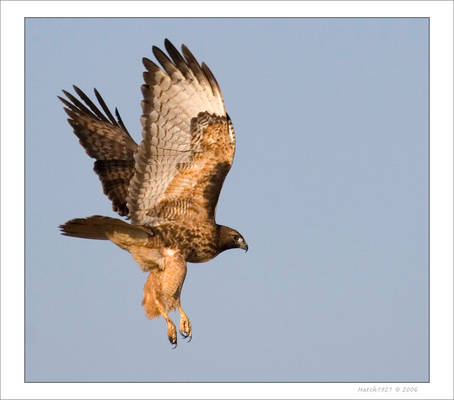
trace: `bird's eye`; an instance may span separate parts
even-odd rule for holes
[[[235,235],[234,237],[234,241],[237,242],[238,242],[242,239],[241,238],[239,235]]]

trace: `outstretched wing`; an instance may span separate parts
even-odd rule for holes
[[[155,63],[145,58],[143,62],[147,70],[144,75],[142,110],[143,140],[135,156],[135,173],[130,183],[127,204],[132,222],[136,224],[153,225],[170,220],[195,223],[214,217],[215,209],[223,182],[232,164],[235,150],[235,139],[233,127],[225,111],[222,95],[218,84],[212,73],[204,63],[200,66],[190,51],[183,45],[182,56],[167,39],[165,45],[170,58],[158,48],[153,47],[154,54],[164,70],[160,69]]]
[[[102,183],[104,193],[112,201],[113,209],[122,216],[128,215],[126,200],[130,180],[134,173],[134,153],[138,146],[129,134],[122,121],[117,109],[115,111],[116,119],[112,114],[97,90],[95,88],[95,95],[104,113],[100,111],[82,90],[74,85],[74,89],[82,101],[78,99],[67,91],[63,91],[67,98],[58,97],[66,105],[64,109],[69,117],[68,121],[73,128],[75,134],[90,157],[95,158],[94,169]]]

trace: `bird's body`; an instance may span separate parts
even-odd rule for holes
[[[154,228],[154,232],[157,236],[162,246],[171,249],[177,249],[188,262],[196,263],[205,262],[210,260],[220,253],[216,245],[216,229],[215,225],[195,226],[184,226],[177,224],[164,224]]]
[[[145,66],[142,108],[143,141],[138,146],[126,129],[117,111],[115,119],[97,90],[95,94],[103,112],[79,89],[74,87],[82,102],[64,90],[69,100],[62,98],[71,125],[88,155],[96,159],[94,169],[101,181],[104,192],[112,202],[113,210],[130,219],[131,223],[110,217],[96,216],[74,219],[60,226],[64,235],[93,239],[109,240],[130,253],[142,269],[149,273],[144,289],[143,306],[148,317],[153,318],[162,315],[167,322],[169,340],[176,345],[176,328],[168,316],[169,311],[178,308],[180,312],[180,333],[185,337],[192,337],[191,325],[180,304],[180,296],[187,269],[186,262],[207,262],[225,250],[233,248],[247,249],[247,244],[237,230],[215,223],[215,211],[222,184],[232,164],[235,150],[235,136],[232,123],[225,111],[220,89],[212,73],[204,63],[201,67],[186,47],[182,47],[184,58],[167,39],[165,45],[171,59],[155,46],[153,51],[165,71],[148,59],[144,59]]]

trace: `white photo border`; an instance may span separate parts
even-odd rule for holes
[[[453,399],[453,120],[453,3],[449,1],[261,1],[228,2],[184,1],[175,2],[126,1],[1,1],[1,10],[1,399],[89,399],[210,398],[244,398],[377,399]],[[177,383],[24,383],[24,376],[24,103],[24,22],[27,17],[147,17],[421,17],[430,19],[430,383]],[[417,392],[406,392],[405,387],[417,387]]]

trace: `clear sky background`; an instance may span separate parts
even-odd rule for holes
[[[428,377],[428,19],[27,19],[26,24],[26,381],[39,381],[426,381]],[[249,253],[233,249],[204,264],[190,264],[182,295],[183,305],[192,322],[194,339],[188,344],[180,339],[177,349],[171,350],[163,318],[147,321],[141,303],[145,276],[129,254],[109,242],[60,237],[57,226],[72,218],[98,214],[116,217],[92,169],[93,162],[79,145],[56,96],[74,83],[91,94],[95,86],[113,109],[117,105],[125,123],[137,142],[140,138],[142,56],[153,58],[151,45],[162,45],[166,36],[178,47],[184,42],[200,60],[209,65],[220,84],[238,138],[235,163],[224,185],[217,210],[217,222],[237,228],[249,243]]]

